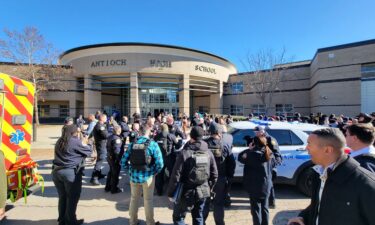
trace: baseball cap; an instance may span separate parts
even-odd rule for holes
[[[215,122],[212,122],[209,127],[208,131],[212,134],[218,134],[222,133],[222,126],[219,124]]]

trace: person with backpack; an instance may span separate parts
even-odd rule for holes
[[[157,143],[149,138],[152,129],[146,123],[140,127],[139,134],[141,135],[135,139],[133,143],[130,144],[122,159],[121,164],[125,171],[130,177],[130,182],[131,196],[129,210],[130,219],[129,224],[134,225],[138,224],[138,210],[139,206],[138,203],[141,196],[141,192],[143,192],[144,203],[146,222],[147,225],[159,224],[159,222],[155,222],[154,218],[153,199],[155,184],[155,175],[161,172],[164,165],[161,151]]]
[[[213,153],[218,171],[218,179],[214,187],[213,191],[215,194],[212,199],[209,198],[206,202],[204,210],[204,218],[206,219],[208,217],[211,201],[213,205],[213,212],[215,223],[217,225],[224,225],[224,207],[227,194],[227,185],[230,179],[233,177],[236,163],[233,155],[231,150],[232,146],[232,141],[227,138],[224,139],[222,125],[214,122],[211,122],[208,130],[211,136],[206,140],[209,149]]]
[[[243,181],[245,188],[249,195],[251,208],[251,212],[254,225],[269,225],[269,212],[268,205],[269,197],[272,185],[272,163],[271,165],[272,152],[267,143],[267,139],[265,136],[259,137],[256,136],[251,142],[248,149],[245,150],[238,155],[238,161],[243,164],[244,164]]]
[[[177,157],[168,186],[168,196],[170,201],[174,202],[173,215],[173,223],[179,225],[185,224],[184,220],[187,212],[191,210],[193,225],[204,225],[205,223],[203,211],[206,200],[211,196],[211,191],[217,180],[218,174],[215,159],[206,142],[202,140],[204,130],[200,127],[197,126],[192,128],[190,135],[191,139],[185,145],[182,151]],[[181,197],[177,198],[175,195],[181,188]]]
[[[169,133],[168,125],[166,124],[162,124],[161,127],[161,132],[160,130],[154,139],[158,144],[163,156],[164,167],[163,168],[161,172],[156,175],[155,182],[156,190],[158,195],[161,196],[163,195],[163,192],[165,176],[169,177],[171,175],[169,174],[165,174],[165,169],[167,169],[168,173],[173,169],[170,165],[173,165],[171,161],[171,157],[170,156],[178,142],[176,138],[173,134]]]

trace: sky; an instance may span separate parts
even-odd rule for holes
[[[3,28],[21,31],[24,27],[31,26],[37,27],[44,38],[62,52],[75,47],[93,44],[119,42],[136,42],[164,44],[191,48],[211,53],[227,59],[235,65],[239,72],[244,72],[246,68],[243,63],[249,54],[255,54],[259,51],[271,49],[278,52],[285,48],[288,60],[299,61],[313,59],[316,49],[366,40],[375,39],[375,0],[233,0],[229,1],[219,0],[173,0],[108,0],[104,1],[92,0],[66,0],[62,1],[52,0],[2,0],[0,8],[0,39],[5,37]]]

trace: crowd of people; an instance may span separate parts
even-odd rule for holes
[[[153,196],[155,191],[158,196],[166,195],[173,204],[172,216],[174,224],[185,224],[184,220],[187,212],[191,212],[194,224],[204,224],[212,209],[215,224],[225,224],[225,206],[230,206],[230,188],[237,162],[244,164],[244,187],[248,194],[250,201],[253,224],[269,224],[269,207],[275,207],[275,198],[273,184],[277,168],[283,161],[276,140],[267,134],[263,126],[256,126],[255,131],[256,136],[247,138],[248,148],[240,153],[236,161],[232,153],[233,137],[227,131],[227,124],[233,122],[231,116],[218,116],[194,114],[191,120],[185,115],[181,115],[176,122],[173,115],[158,114],[154,117],[150,114],[144,120],[137,112],[131,117],[131,125],[126,115],[118,123],[114,117],[98,112],[88,116],[87,126],[81,116],[74,123],[73,118],[67,118],[62,130],[62,137],[56,142],[52,176],[59,195],[59,224],[82,224],[84,219],[77,219],[76,211],[81,191],[83,169],[89,158],[94,158],[95,163],[90,181],[91,185],[101,185],[100,180],[106,178],[104,190],[112,194],[124,192],[119,185],[120,172],[122,168],[130,179],[130,203],[129,207],[130,225],[138,224],[138,202],[143,197],[145,210],[146,224],[159,224],[155,219],[153,207]],[[315,166],[317,177],[313,182],[313,192],[311,204],[307,209],[302,211],[299,217],[290,219],[289,224],[375,224],[375,217],[370,212],[375,203],[375,151],[373,146],[375,137],[372,115],[360,114],[363,118],[352,119],[333,115],[328,117],[311,115],[311,121],[304,120],[296,113],[294,121],[318,123],[328,120],[327,128],[315,131],[309,136],[307,149]],[[264,120],[284,120],[277,117],[259,117]],[[350,156],[344,153],[345,145],[351,148]],[[108,165],[108,171],[106,175],[103,168]],[[251,113],[248,119],[253,119]]]

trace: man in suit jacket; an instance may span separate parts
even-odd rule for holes
[[[375,207],[375,175],[361,167],[357,161],[344,154],[345,138],[341,131],[336,128],[325,128],[313,132],[309,135],[307,148],[312,160],[317,165],[313,168],[317,173],[316,179],[313,179],[313,191],[310,205],[300,213],[299,217],[293,218],[289,220],[288,224],[313,225],[366,225],[375,224],[375,214],[373,211]]]

